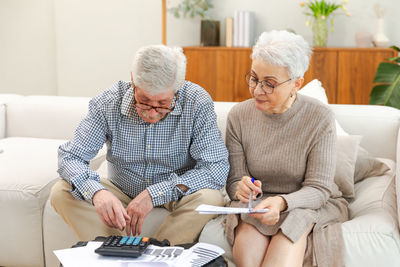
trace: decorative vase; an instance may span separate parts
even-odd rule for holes
[[[360,30],[355,33],[355,42],[358,47],[371,47],[373,43],[372,42],[372,34],[366,30]]]
[[[316,47],[324,47],[327,45],[328,31],[327,18],[323,16],[319,16],[314,18],[314,22],[312,26],[313,36],[313,46]]]
[[[211,20],[202,20],[201,23],[201,45],[204,46],[219,46],[220,36],[220,23],[219,21]]]
[[[384,47],[388,46],[389,42],[389,40],[385,34],[384,33],[383,28],[384,22],[383,18],[378,18],[377,21],[377,31],[373,38],[373,44],[378,47]]]

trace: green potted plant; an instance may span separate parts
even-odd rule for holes
[[[382,105],[394,107],[400,109],[400,57],[398,56],[389,59],[392,63],[387,62],[383,62],[379,64],[373,83],[375,84],[370,94],[370,104]],[[396,46],[392,46],[390,47],[400,53],[400,48]]]
[[[347,11],[346,5],[348,1],[346,0],[335,1],[321,0],[311,0],[300,2],[300,6],[306,9],[304,13],[307,16],[306,25],[311,27],[313,34],[313,45],[317,47],[324,47],[327,45],[328,29],[328,18],[330,18],[330,22],[331,30],[334,31],[334,20],[333,15],[337,9],[341,9],[345,12],[346,16],[351,16],[351,13]]]
[[[190,18],[201,17],[201,46],[219,46],[220,26],[220,22],[215,20],[211,20],[210,9],[213,8],[212,0],[183,0],[178,6],[168,9],[176,18],[185,17],[189,16]]]

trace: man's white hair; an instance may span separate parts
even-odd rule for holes
[[[253,48],[251,59],[255,59],[264,61],[273,66],[278,66],[286,68],[289,76],[293,79],[303,77],[309,66],[309,62],[312,51],[309,44],[304,39],[302,36],[286,31],[278,31],[274,30],[269,32],[263,32],[260,36],[256,44]]]
[[[173,48],[162,45],[151,45],[139,49],[134,58],[132,71],[133,73],[133,80],[135,85],[152,95],[159,94],[172,89],[175,92],[184,84],[186,71],[186,58],[180,47],[173,47]]]

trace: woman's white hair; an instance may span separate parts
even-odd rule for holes
[[[152,95],[159,94],[172,89],[175,92],[184,84],[186,71],[186,58],[180,47],[173,47],[173,48],[162,45],[151,45],[139,49],[134,59],[132,71],[133,73],[133,80],[135,85]]]
[[[256,44],[253,48],[251,56],[252,61],[255,59],[264,61],[273,66],[278,66],[286,68],[289,76],[293,79],[303,77],[309,66],[309,62],[312,51],[309,44],[304,39],[302,36],[286,31],[278,31],[274,30],[269,32],[263,32],[260,36]]]

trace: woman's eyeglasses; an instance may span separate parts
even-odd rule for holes
[[[261,88],[263,92],[267,94],[271,94],[273,93],[275,88],[291,80],[292,80],[292,78],[280,83],[274,83],[274,81],[270,80],[263,80],[259,81],[257,77],[256,77],[251,73],[250,72],[246,74],[245,78],[247,83],[249,87],[254,89],[259,85],[257,84],[261,84]]]

